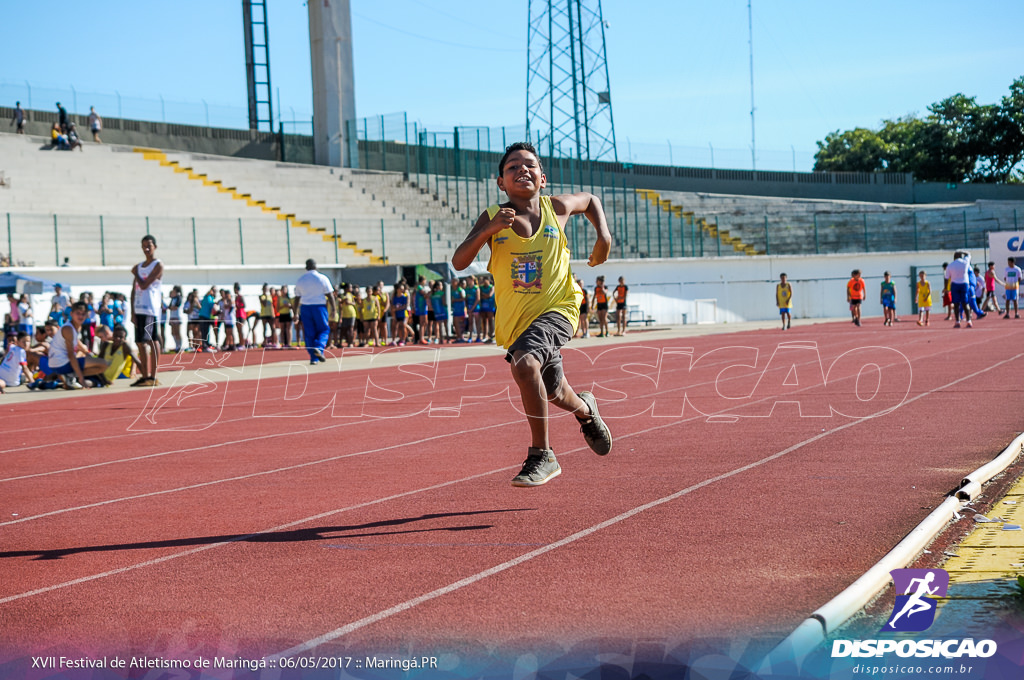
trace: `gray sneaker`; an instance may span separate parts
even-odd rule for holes
[[[561,469],[552,451],[530,447],[527,458],[519,474],[514,477],[510,484],[519,487],[530,487],[543,485],[561,473]]]
[[[588,406],[591,412],[591,417],[585,420],[577,417],[584,438],[590,448],[599,455],[605,455],[609,453],[612,447],[612,437],[609,429],[601,417],[597,405],[596,399],[591,392],[585,391],[578,395]]]

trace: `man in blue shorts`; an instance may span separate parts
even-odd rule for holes
[[[333,286],[328,278],[317,270],[315,260],[308,258],[305,264],[306,271],[298,280],[294,288],[294,301],[299,305],[300,317],[304,333],[307,351],[312,365],[325,361],[323,352],[326,347],[330,334],[329,318],[335,311],[336,302],[333,293]]]
[[[956,251],[952,262],[946,267],[945,277],[950,283],[951,298],[954,309],[955,321],[954,328],[961,328],[961,317],[966,314],[966,328],[972,328],[971,311],[968,301],[969,275],[970,266],[964,252]],[[969,292],[973,296],[973,291]]]

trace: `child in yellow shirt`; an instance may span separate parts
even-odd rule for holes
[[[612,436],[600,416],[593,393],[574,393],[563,373],[560,348],[572,338],[578,322],[580,305],[584,294],[577,285],[569,265],[570,254],[564,228],[570,216],[584,213],[598,234],[587,264],[595,267],[607,259],[612,241],[600,199],[589,193],[541,196],[546,180],[539,157],[531,144],[520,142],[508,147],[498,166],[497,186],[508,195],[509,202],[487,208],[452,257],[452,264],[457,271],[467,268],[485,244],[492,250],[488,268],[493,277],[497,307],[495,322],[496,342],[504,348],[527,415],[532,440],[521,472],[512,479],[513,486],[541,486],[562,472],[549,443],[548,403],[575,414],[587,443],[598,455],[606,455],[612,447]]]
[[[919,314],[917,325],[922,326],[926,326],[930,325],[930,311],[932,304],[931,286],[926,277],[925,271],[921,270],[918,275],[919,279],[916,289],[918,310]]]

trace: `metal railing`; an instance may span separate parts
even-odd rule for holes
[[[138,261],[140,237],[150,233],[157,238],[160,255],[165,261],[194,266],[294,264],[311,257],[325,263],[369,263],[366,252],[394,263],[409,264],[447,260],[473,224],[462,217],[423,219],[351,219],[340,217],[312,221],[315,234],[289,220],[276,219],[1,213],[0,264],[28,266],[59,266],[66,263],[76,266],[130,266]],[[1013,208],[985,210],[932,210],[878,213],[785,213],[760,216],[721,214],[704,217],[677,214],[628,187],[555,186],[554,190],[591,189],[602,198],[613,239],[612,258],[668,258],[766,254],[773,255],[973,249],[986,249],[989,232],[1018,230],[1024,214]],[[583,217],[568,223],[565,233],[574,256],[584,260],[596,241],[593,227]]]
[[[313,233],[291,220],[239,218],[0,213],[0,266],[60,266],[64,264],[95,267],[130,266],[139,261],[141,237],[149,233],[157,239],[159,257],[170,263],[197,266],[299,264],[311,257],[323,263],[368,264],[371,257],[385,257],[396,263],[426,262],[449,254],[450,247],[435,233],[432,220],[345,219],[332,218],[316,221],[312,226],[321,230]]]

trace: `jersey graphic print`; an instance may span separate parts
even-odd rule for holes
[[[511,270],[513,289],[534,289],[538,291],[542,289],[542,257],[540,253],[530,253],[526,254],[516,255],[512,261]]]

